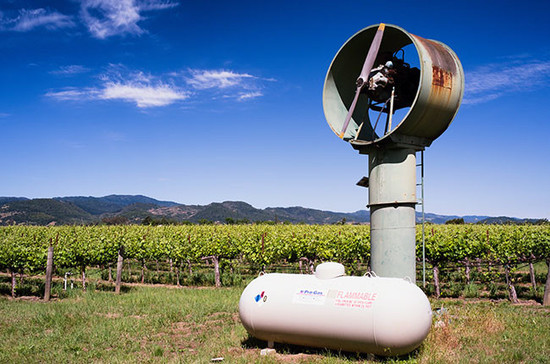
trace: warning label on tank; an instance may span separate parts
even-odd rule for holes
[[[366,309],[371,308],[373,304],[377,298],[377,293],[359,291],[355,291],[339,290],[336,294],[334,302],[334,306],[339,307]]]
[[[293,303],[305,304],[320,305],[324,305],[327,295],[327,291],[322,289],[298,289],[295,293],[293,299]]]

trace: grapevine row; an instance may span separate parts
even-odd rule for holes
[[[310,261],[338,261],[348,265],[358,262],[368,263],[370,248],[369,226],[340,225],[185,225],[181,226],[72,226],[50,227],[15,226],[0,227],[0,270],[21,273],[32,273],[45,271],[47,248],[53,244],[55,252],[54,261],[57,268],[80,268],[84,273],[85,267],[115,265],[120,251],[125,258],[144,262],[154,260],[172,260],[176,265],[186,262],[197,262],[206,256],[224,260],[236,260],[257,269],[279,262],[297,262],[304,258]],[[433,267],[433,279],[437,279],[438,269],[451,264],[464,266],[467,273],[471,267],[481,264],[494,264],[502,266],[507,273],[519,264],[532,263],[540,261],[550,262],[550,226],[464,225],[428,225],[425,236],[425,254],[427,262]],[[422,257],[421,232],[420,226],[417,230],[417,255],[419,261]]]

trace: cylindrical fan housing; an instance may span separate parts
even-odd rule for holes
[[[391,145],[411,147],[418,150],[430,145],[432,141],[441,135],[451,123],[461,103],[464,86],[464,74],[460,61],[454,52],[443,43],[433,40],[428,40],[412,34],[397,26],[386,24],[385,29],[375,65],[384,62],[383,58],[385,54],[392,54],[412,43],[416,50],[420,65],[420,79],[418,83],[416,94],[408,112],[393,129],[382,135],[376,135],[366,112],[369,106],[367,96],[360,98],[351,119],[350,124],[343,137],[362,153],[367,153],[375,145]],[[351,37],[340,49],[333,60],[326,76],[323,92],[323,105],[326,118],[333,131],[338,135],[341,131],[355,92],[355,84],[372,41],[379,25],[373,25],[362,30]]]

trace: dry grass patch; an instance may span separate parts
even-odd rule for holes
[[[477,303],[464,303],[460,301],[458,305],[452,303],[441,316],[435,315],[435,322],[424,344],[423,353],[419,359],[423,363],[443,362],[448,363],[464,362],[465,352],[477,352],[489,357],[494,354],[495,347],[491,343],[497,340],[499,335],[503,333],[506,327],[503,321],[490,306],[481,310]]]

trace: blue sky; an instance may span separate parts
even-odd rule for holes
[[[426,211],[443,214],[474,214],[550,218],[550,112],[548,107],[550,86],[550,2],[542,1],[393,2],[381,6],[369,1],[247,1],[109,0],[19,1],[0,0],[0,126],[2,142],[0,196],[50,197],[83,195],[138,194],[188,204],[200,204],[228,200],[243,200],[259,208],[279,206],[300,206],[337,211],[354,211],[366,208],[367,190],[354,185],[367,171],[367,159],[333,134],[323,116],[322,89],[327,68],[341,45],[359,29],[381,22],[399,25],[411,33],[448,44],[460,57],[467,79],[462,107],[448,130],[425,151]]]

